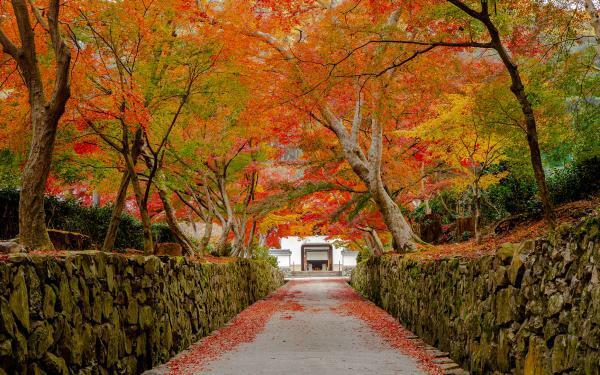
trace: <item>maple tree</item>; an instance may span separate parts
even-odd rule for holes
[[[406,251],[412,249],[416,237],[398,205],[390,195],[389,191],[382,177],[383,143],[387,95],[392,83],[396,83],[394,75],[395,70],[389,69],[364,75],[358,70],[343,72],[335,77],[340,79],[330,80],[322,89],[317,82],[327,80],[332,77],[333,69],[338,67],[347,57],[342,57],[336,63],[318,62],[319,58],[324,59],[336,52],[336,48],[346,48],[353,37],[336,39],[341,42],[341,46],[308,46],[308,50],[301,50],[306,46],[298,44],[298,50],[288,47],[273,35],[262,31],[252,31],[250,35],[261,40],[275,50],[284,60],[283,69],[287,69],[295,87],[287,87],[297,97],[304,98],[305,102],[299,105],[309,117],[334,133],[338,140],[345,158],[354,172],[366,186],[371,197],[379,208],[388,229],[392,234],[394,246],[397,250]],[[381,69],[381,63],[387,51],[387,47],[377,47],[374,52],[374,56],[365,58],[360,67],[374,71]],[[321,3],[322,10],[326,13],[321,24],[311,26],[327,29],[337,22],[337,15],[343,11],[331,5],[325,6]],[[384,34],[398,22],[399,12],[395,11],[381,21]],[[341,113],[348,113],[349,107],[353,107],[349,128],[345,125],[346,117]],[[395,65],[400,66],[411,61],[416,55],[414,54]],[[361,129],[365,125],[369,133],[367,137],[361,137]],[[307,54],[306,60],[300,53]],[[344,95],[340,101],[339,94]],[[363,12],[369,12],[368,8]]]
[[[36,3],[23,0],[12,0],[8,26],[3,22],[0,32],[0,41],[3,53],[9,55],[15,63],[24,80],[24,84],[28,93],[32,134],[28,157],[23,170],[19,209],[19,238],[23,245],[30,248],[53,248],[46,230],[43,200],[47,178],[49,174],[57,127],[70,94],[69,83],[70,78],[69,71],[71,64],[71,51],[64,38],[59,19],[61,7],[59,0],[51,0],[47,3],[44,16]],[[54,71],[43,69],[39,60],[44,60],[48,57],[53,58],[55,67]],[[15,44],[15,39],[19,40],[20,45]],[[46,90],[50,86],[53,90]]]
[[[205,90],[201,78],[214,66],[218,51],[217,46],[206,40],[202,41],[203,35],[199,30],[187,31],[191,26],[186,20],[176,21],[177,11],[182,4],[178,2],[170,3],[170,7],[131,1],[125,7],[120,4],[105,4],[98,9],[80,11],[82,25],[81,29],[91,41],[88,48],[103,54],[101,58],[90,54],[84,72],[86,86],[81,87],[81,100],[78,110],[81,121],[122,157],[124,169],[110,227],[103,248],[108,251],[112,248],[128,187],[131,182],[144,227],[145,251],[151,253],[154,249],[148,206],[153,185],[157,190],[169,225],[186,252],[192,253],[194,246],[178,226],[167,185],[167,178],[162,169],[173,131],[182,122],[188,121],[197,111],[194,106],[194,96]],[[121,24],[121,33],[138,35],[134,40],[116,36],[112,24]]]
[[[412,135],[421,139],[429,141],[430,157],[442,160],[449,170],[449,179],[453,180],[452,186],[459,191],[471,190],[474,209],[474,233],[476,242],[481,243],[481,194],[483,189],[500,180],[506,173],[491,173],[490,169],[502,161],[505,156],[505,145],[510,144],[510,133],[502,132],[498,125],[499,121],[481,96],[477,97],[469,89],[463,94],[453,94],[448,96],[447,103],[439,107],[440,115],[428,121],[414,131]]]

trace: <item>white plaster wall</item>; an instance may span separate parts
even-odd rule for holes
[[[281,267],[290,267],[290,257],[287,255],[278,255],[276,256],[277,258],[278,266]]]
[[[292,252],[291,256],[291,260],[292,264],[297,265],[301,265],[301,255],[300,251],[302,240],[298,237],[285,237],[281,239],[281,249],[287,249]]]
[[[357,265],[356,258],[357,254],[352,256],[348,255],[344,256],[343,266],[355,266]]]
[[[301,265],[301,247],[303,244],[322,243],[328,243],[333,244],[333,262],[335,268],[341,263],[342,259],[341,252],[344,248],[334,245],[334,239],[327,240],[325,236],[312,236],[303,238],[293,236],[295,237],[285,237],[281,238],[281,249],[288,249],[292,252],[291,259],[292,264],[296,266],[299,269]],[[345,257],[344,264],[348,261],[350,261],[349,257]],[[354,259],[354,263],[348,265],[355,265],[356,263]]]

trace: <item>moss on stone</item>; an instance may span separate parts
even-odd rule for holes
[[[67,364],[72,373],[115,373],[134,374],[165,361],[195,340],[218,328],[250,303],[262,297],[283,283],[282,275],[267,263],[244,260],[228,264],[197,264],[184,259],[142,257],[132,260],[124,256],[94,252],[77,252],[64,257],[38,255],[17,257],[15,262],[0,264],[0,283],[4,279],[6,288],[0,291],[0,357],[9,373],[41,373],[56,374],[67,373]],[[30,290],[33,285],[38,285],[37,295]]]
[[[46,352],[42,361],[43,365],[47,372],[58,375],[68,375],[69,373],[68,369],[66,365],[65,360],[49,352]]]
[[[23,268],[21,266],[13,279],[12,288],[12,292],[9,299],[9,307],[19,323],[25,328],[26,332],[30,331],[30,318],[28,294]]]
[[[43,322],[37,322],[33,329],[31,334],[28,339],[28,354],[30,359],[36,360],[41,358],[54,342],[53,335],[54,331],[52,327],[49,323]]]

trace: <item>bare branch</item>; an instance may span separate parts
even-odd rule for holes
[[[362,119],[361,109],[362,101],[360,86],[357,93],[357,97],[355,107],[355,111],[353,120],[352,124],[351,141],[353,143],[358,143],[358,135]]]
[[[49,29],[48,24],[39,11],[39,9],[34,5],[33,0],[29,0],[29,2],[32,12],[34,15],[37,21],[44,29],[44,30],[49,31]]]
[[[17,59],[18,57],[18,53],[19,53],[18,49],[15,45],[8,37],[1,28],[0,30],[0,43],[2,46],[3,52],[4,52],[11,56],[12,58]]]
[[[476,11],[468,6],[460,0],[447,0],[447,1],[455,6],[472,17],[481,20],[483,15],[482,14],[482,13]],[[484,1],[481,2],[484,3]]]

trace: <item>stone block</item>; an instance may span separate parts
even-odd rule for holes
[[[521,298],[517,289],[511,286],[499,291],[496,296],[495,309],[496,324],[503,325],[518,319],[520,307]]]
[[[28,292],[25,279],[23,268],[19,266],[19,269],[13,280],[12,289],[9,300],[9,306],[16,319],[28,333],[30,330],[30,316]]]
[[[572,335],[560,335],[555,338],[551,356],[551,361],[552,371],[555,373],[561,373],[568,370],[572,370],[575,365],[579,339]]]

